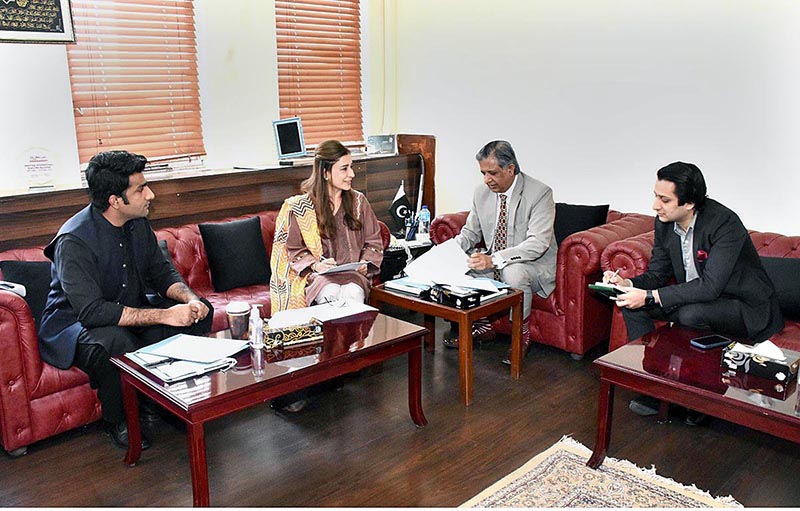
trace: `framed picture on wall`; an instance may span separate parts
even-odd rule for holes
[[[0,42],[14,42],[59,43],[75,41],[71,10],[70,0],[0,0]]]

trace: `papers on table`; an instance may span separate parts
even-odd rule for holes
[[[451,239],[446,242],[436,246],[410,263],[405,270],[408,279],[404,284],[411,282],[428,285],[436,284],[453,287],[473,289],[494,293],[509,286],[501,282],[487,278],[475,278],[467,274],[470,270],[467,263],[468,257],[455,240]]]
[[[198,376],[213,371],[230,367],[234,364],[236,360],[229,358],[248,346],[248,342],[240,340],[219,339],[181,334],[177,334],[160,342],[140,349],[134,352],[126,354],[128,358],[141,366],[163,381],[169,383],[192,377]]]
[[[145,367],[153,374],[165,382],[169,383],[202,375],[214,371],[222,369],[227,369],[236,364],[234,359],[226,359],[228,358],[206,364],[180,360],[167,363],[153,367]]]
[[[476,278],[466,275],[459,278],[442,279],[438,278],[434,279],[434,283],[448,287],[455,287],[471,289],[476,289],[492,293],[496,293],[499,289],[508,288],[508,285],[491,279]],[[495,284],[496,283],[502,285],[502,287]]]
[[[398,291],[411,294],[416,296],[420,296],[431,288],[431,284],[417,282],[409,277],[403,277],[403,278],[391,280],[384,283],[384,288],[393,291]]]
[[[248,346],[248,341],[242,340],[219,339],[183,334],[177,334],[158,343],[137,350],[134,354],[149,356],[158,356],[165,358],[203,363],[211,363],[232,356]]]
[[[506,295],[508,294],[508,286],[507,288],[501,289],[496,292],[483,295],[480,298],[480,303],[484,303]]]
[[[439,245],[434,246],[427,252],[409,263],[405,270],[406,274],[416,282],[432,282],[436,279],[443,281],[463,278],[469,270],[467,263],[468,257],[455,240],[451,239]]]
[[[344,300],[317,305],[298,309],[289,309],[277,312],[268,321],[269,328],[283,328],[307,323],[312,319],[316,319],[323,322],[331,320],[354,315],[368,311],[377,311],[377,309],[363,303],[357,302],[348,302]]]
[[[322,272],[318,272],[321,275],[341,272],[348,271],[354,271],[366,263],[359,262],[354,262],[352,263],[347,263],[332,267]]]

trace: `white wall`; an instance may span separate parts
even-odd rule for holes
[[[278,118],[277,67],[275,39],[274,0],[195,0],[197,30],[198,59],[204,139],[208,166],[216,168],[229,167],[239,163],[262,163],[277,160],[271,121]],[[65,45],[54,45],[0,43],[0,62],[3,70],[4,100],[0,116],[0,196],[27,192],[26,172],[19,159],[33,149],[46,150],[54,163],[55,183],[58,189],[80,187],[80,175]]]
[[[4,98],[0,113],[0,196],[26,192],[28,188],[28,180],[24,164],[25,156],[32,150],[46,155],[53,166],[53,183],[60,188],[80,187],[79,173],[74,171],[78,166],[77,145],[65,49],[63,45],[0,43],[0,62],[2,66]]]
[[[404,0],[397,2],[398,78],[398,132],[430,132],[437,136],[437,212],[468,209],[472,187],[481,183],[474,154],[487,141],[503,137],[515,145],[522,168],[552,186],[557,201],[588,204],[608,203],[623,211],[649,212],[656,169],[675,160],[694,162],[704,171],[711,195],[736,210],[748,228],[800,235],[800,219],[795,206],[800,180],[800,39],[800,3],[795,0],[688,0],[559,0]]]
[[[697,163],[706,175],[711,195],[736,210],[749,228],[800,235],[800,217],[793,207],[800,182],[800,37],[800,2],[793,0],[559,0],[370,0],[366,34],[376,37],[367,43],[365,131],[432,133],[437,136],[437,208],[440,213],[469,207],[470,188],[481,183],[473,155],[488,139],[505,138],[515,144],[523,169],[551,185],[559,202],[606,203],[624,211],[649,212],[654,172],[662,165],[680,159]],[[271,121],[278,116],[273,0],[195,0],[203,126],[209,166],[220,167],[275,160]],[[6,92],[0,118],[0,196],[24,192],[28,182],[19,158],[34,149],[48,150],[55,165],[55,183],[60,188],[77,187],[79,172],[64,45],[0,44],[0,60]]]

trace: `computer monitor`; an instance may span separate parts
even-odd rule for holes
[[[303,133],[302,125],[300,117],[289,118],[273,121],[273,126],[275,134],[278,156],[280,160],[291,158],[301,157],[306,155],[306,150]]]

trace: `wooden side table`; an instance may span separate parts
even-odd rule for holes
[[[511,375],[512,379],[519,379],[522,359],[522,306],[523,292],[512,288],[507,296],[494,299],[473,308],[464,310],[423,300],[414,296],[388,290],[382,284],[370,288],[370,304],[378,308],[382,302],[424,314],[424,327],[429,331],[425,338],[426,351],[435,352],[435,317],[458,323],[459,330],[459,361],[460,383],[462,402],[467,406],[471,404],[473,393],[473,343],[472,328],[473,322],[510,308],[512,312],[512,338]]]

